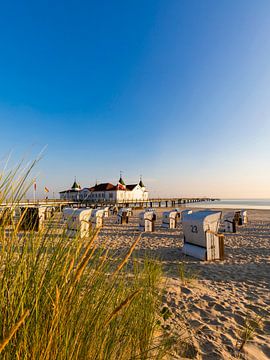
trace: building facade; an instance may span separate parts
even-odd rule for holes
[[[75,182],[74,182],[77,187],[74,187],[74,183],[70,190],[60,192],[60,199],[71,200],[77,200],[95,202],[114,202],[137,201],[148,200],[148,192],[145,187],[141,179],[137,184],[126,185],[121,176],[116,186],[110,183],[101,183],[89,188],[86,187],[78,190],[79,185]]]

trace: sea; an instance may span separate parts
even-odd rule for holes
[[[193,207],[215,208],[220,208],[241,209],[253,209],[270,210],[270,199],[219,199],[221,200],[191,204],[189,205]],[[187,206],[189,206],[188,203]]]

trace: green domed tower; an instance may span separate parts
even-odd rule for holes
[[[126,186],[125,182],[123,180],[121,175],[118,183],[124,186]]]
[[[73,190],[81,190],[81,186],[77,183],[76,178],[76,176],[73,184],[71,188]]]

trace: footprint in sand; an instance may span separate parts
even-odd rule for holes
[[[207,301],[208,302],[212,302],[216,300],[215,298],[205,294],[205,295],[202,296],[201,299]]]
[[[244,326],[245,322],[244,318],[241,316],[237,314],[234,314],[233,317],[237,324],[242,325],[240,326]]]
[[[202,327],[203,325],[201,321],[194,319],[189,321],[190,326],[194,329],[198,329]]]
[[[220,304],[216,304],[214,307],[215,310],[221,312],[225,311],[227,309],[223,308],[225,307]]]
[[[266,333],[270,333],[270,321],[266,320],[265,322],[264,320],[263,328]]]
[[[220,316],[218,316],[218,318],[222,323],[228,320],[227,317],[226,317],[222,315]]]

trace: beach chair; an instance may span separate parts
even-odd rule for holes
[[[248,215],[246,210],[242,210],[241,212],[242,224],[247,224],[248,222]]]
[[[104,210],[100,209],[94,209],[91,214],[91,219],[92,227],[95,228],[99,228],[103,226]]]
[[[106,207],[102,209],[104,212],[104,218],[105,218],[109,217],[110,211],[109,207]]]
[[[4,207],[0,209],[0,227],[6,227],[12,224],[13,222],[14,214],[14,210],[10,209],[12,208],[6,208]]]
[[[226,213],[223,217],[223,221],[222,223],[223,227],[223,231],[226,232],[232,233],[236,233],[236,225],[235,214],[232,212],[228,212],[230,213]]]
[[[179,208],[175,208],[175,209],[171,211],[176,211],[177,212],[177,216],[180,220],[181,218],[181,210]]]
[[[184,217],[182,222],[184,235],[184,245],[182,250],[184,254],[203,260],[207,261],[212,260],[222,260],[224,257],[224,235],[218,233],[218,230],[221,217],[221,212],[209,211],[199,211],[188,215]]]
[[[146,210],[148,211],[141,212],[139,215],[139,230],[141,231],[150,232],[154,232],[155,228],[156,215],[154,211],[152,211]]]
[[[133,211],[131,207],[127,208],[124,209],[127,211],[128,218],[129,217],[133,216]]]
[[[45,209],[44,220],[48,220],[52,218],[55,212],[55,208],[51,206],[47,206],[49,207],[45,207]]]
[[[128,212],[126,208],[123,208],[119,210],[117,216],[117,223],[120,224],[128,224],[129,217]]]
[[[236,223],[236,225],[242,226],[241,225],[243,224],[241,215],[241,211],[235,211],[234,219]]]
[[[35,206],[37,207],[20,207],[20,216],[18,224],[19,224],[18,229],[20,231],[38,231],[42,229],[45,218],[45,214],[46,208],[44,207],[39,207]]]
[[[167,212],[163,212],[162,223],[162,227],[164,228],[175,229],[177,225],[177,221],[178,217],[179,216],[177,211],[165,211]]]
[[[67,228],[67,236],[71,237],[75,237],[79,236],[81,238],[88,237],[92,231],[91,216],[93,209],[82,209],[64,208],[63,213],[64,220]]]

